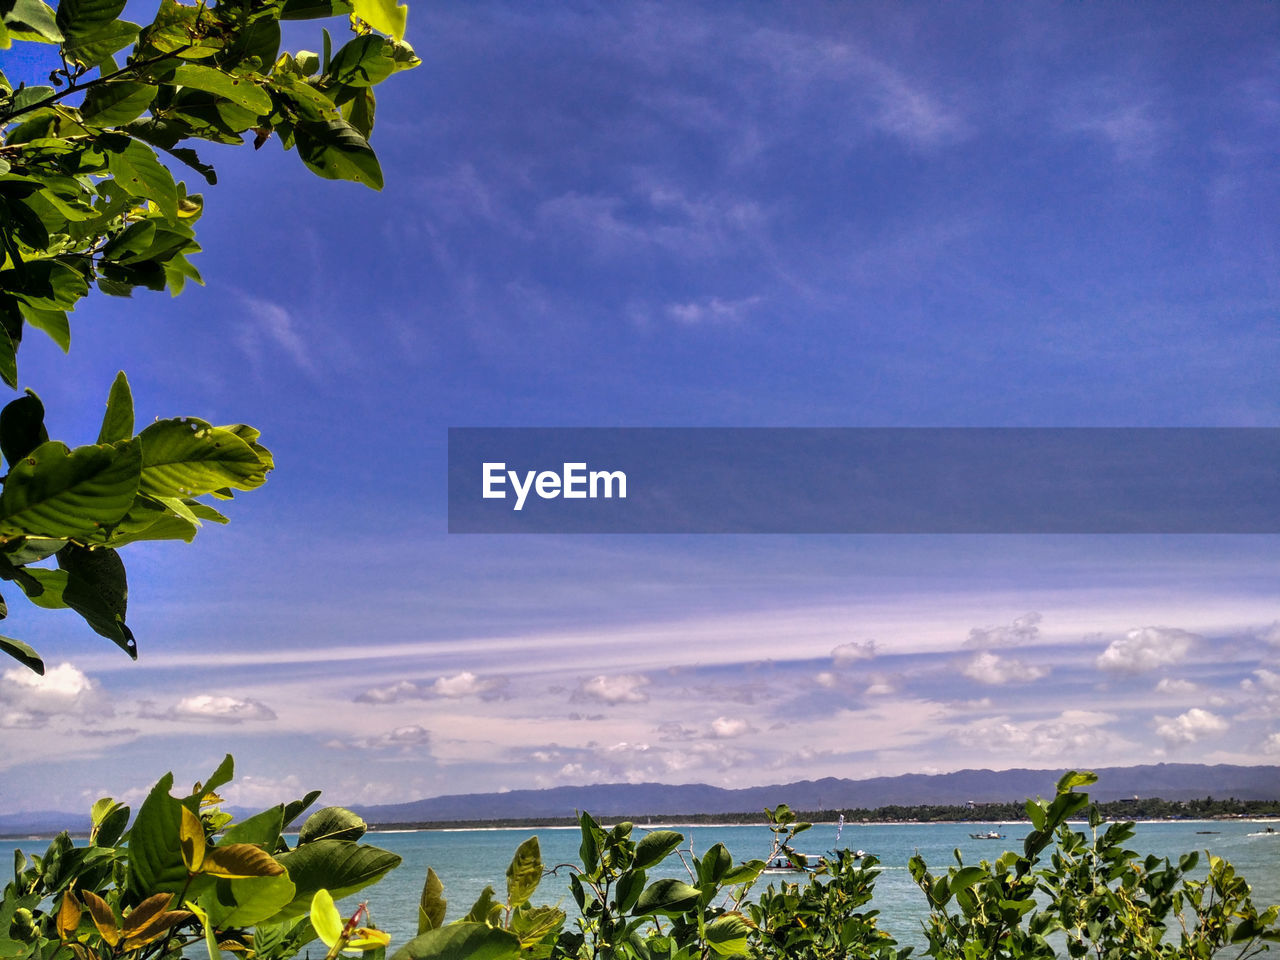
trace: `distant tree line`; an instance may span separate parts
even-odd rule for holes
[[[1028,821],[1024,802],[997,802],[959,805],[934,804],[914,805],[890,805],[873,808],[845,808],[799,811],[796,817],[811,822],[835,822],[843,815],[847,822],[961,822]],[[1109,820],[1178,819],[1209,819],[1280,816],[1280,799],[1260,800],[1218,799],[1207,797],[1183,801],[1144,798],[1097,803],[1098,811]],[[514,828],[537,826],[578,826],[578,817],[525,817],[458,820],[438,820],[371,824],[373,830],[405,829]],[[675,813],[622,816],[610,819],[631,821],[639,825],[676,822],[692,825],[732,824],[737,825],[766,824],[768,817],[762,811],[725,813]]]

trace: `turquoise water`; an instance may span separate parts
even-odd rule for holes
[[[500,895],[505,892],[505,870],[517,845],[529,835],[538,834],[546,866],[576,861],[580,835],[576,828],[379,832],[367,836],[366,841],[401,854],[405,862],[377,886],[364,891],[377,924],[391,932],[398,943],[416,933],[416,906],[428,865],[441,877],[449,903],[448,920],[462,916],[486,885],[493,885]],[[923,897],[905,869],[909,857],[918,851],[936,871],[954,862],[952,851],[958,847],[967,863],[996,858],[1004,849],[1019,849],[1027,824],[915,824],[847,825],[839,845],[879,856],[883,872],[877,882],[874,906],[881,911],[881,924],[904,944],[919,943],[920,918],[926,913]],[[1258,906],[1280,902],[1280,835],[1248,836],[1265,828],[1251,821],[1140,823],[1130,847],[1141,855],[1175,856],[1191,850],[1209,851],[1230,861],[1252,885]],[[737,860],[764,856],[769,850],[769,832],[762,826],[676,827],[698,853],[722,841]],[[559,904],[572,912],[565,871],[559,877],[545,877],[536,902]],[[800,850],[819,853],[835,844],[835,825],[818,825],[801,837]],[[14,847],[41,853],[43,842],[0,842],[0,855],[7,863]],[[1005,835],[1002,840],[973,840],[968,834],[995,828]],[[680,862],[673,859],[671,876],[679,876]],[[1196,831],[1218,831],[1210,836]]]

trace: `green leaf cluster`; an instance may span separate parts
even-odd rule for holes
[[[967,866],[956,849],[956,865],[935,876],[917,854],[908,864],[913,878],[927,897],[932,912],[925,926],[929,956],[944,958],[1057,958],[1064,943],[1067,957],[1134,958],[1248,958],[1280,941],[1280,906],[1260,911],[1253,905],[1248,884],[1222,859],[1211,856],[1208,878],[1192,879],[1199,855],[1189,852],[1176,863],[1149,855],[1141,859],[1124,845],[1135,835],[1133,822],[1106,823],[1097,807],[1077,788],[1097,782],[1094,773],[1072,771],[1061,777],[1053,800],[1027,800],[1026,812],[1034,827],[1024,840],[1022,853],[1007,851],[995,860]],[[1076,829],[1068,820],[1087,817],[1087,830]]]
[[[138,540],[192,540],[204,522],[226,523],[226,517],[200,496],[229,499],[235,490],[251,490],[263,484],[274,463],[255,430],[242,424],[217,427],[195,418],[156,420],[135,436],[132,396],[123,372],[112,385],[97,442],[72,448],[47,436],[42,403],[32,390],[0,410],[0,449],[8,470],[0,490],[0,578],[14,583],[31,602],[45,609],[69,609],[80,615],[91,628],[136,658],[136,641],[126,622],[128,591],[126,570],[117,550]],[[43,671],[41,657],[23,642],[6,637],[0,647],[33,669]],[[0,618],[8,612],[0,597]]]
[[[91,813],[93,829],[87,846],[75,846],[64,832],[40,856],[17,855],[13,880],[6,885],[0,905],[0,958],[21,960],[177,960],[187,948],[205,948],[210,960],[221,960],[227,950],[248,960],[283,960],[295,956],[318,936],[307,914],[318,892],[353,893],[377,881],[401,861],[395,853],[359,843],[363,822],[351,812],[327,807],[305,821],[292,850],[283,834],[315,800],[319,792],[267,809],[238,822],[220,809],[217,791],[233,778],[233,760],[228,755],[209,778],[183,797],[173,796],[173,777],[169,773],[149,791],[128,831],[129,808],[108,798],[96,802]],[[348,829],[335,833],[329,829],[336,820],[345,820]]]
[[[407,9],[393,0],[234,0],[190,3],[162,0],[150,24],[124,20],[125,0],[61,0],[55,10],[41,0],[0,0],[0,50],[19,42],[55,46],[60,66],[39,82],[0,74],[0,381],[18,388],[18,350],[28,329],[39,329],[66,351],[72,342],[69,315],[91,290],[122,297],[140,288],[180,293],[188,281],[203,282],[190,257],[200,250],[194,231],[205,201],[173,172],[182,167],[212,186],[217,176],[191,145],[199,141],[260,146],[273,137],[317,175],[382,188],[382,173],[369,141],[375,120],[375,85],[420,63],[403,37]],[[48,438],[42,404],[31,390],[0,412],[0,449],[8,469],[0,496],[0,578],[14,582],[39,607],[73,609],[97,632],[136,656],[135,640],[125,622],[127,586],[118,549],[137,540],[191,539],[203,521],[226,523],[226,517],[198,497],[224,498],[261,485],[273,463],[256,430],[241,424],[218,427],[197,418],[159,419],[134,436],[132,400],[123,373],[113,386],[98,441],[74,448]],[[335,51],[328,31],[323,31],[323,53],[281,51],[283,21],[343,17],[354,35]],[[23,641],[2,637],[0,651],[40,672],[42,658]]]

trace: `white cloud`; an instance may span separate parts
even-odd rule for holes
[[[1194,692],[1200,688],[1194,683],[1184,679],[1163,677],[1156,685],[1155,690],[1158,693],[1173,695],[1182,695]]]
[[[436,679],[431,687],[431,692],[440,697],[454,699],[469,696],[477,696],[484,697],[496,694],[508,684],[506,678],[500,677],[479,678],[469,671],[464,671],[452,676],[443,676]]]
[[[1012,624],[971,629],[964,646],[973,647],[1013,646],[1030,644],[1036,640],[1039,634],[1039,624],[1042,618],[1040,614],[1033,611],[1015,619]]]
[[[828,671],[824,671],[817,674],[814,679],[818,685],[827,689],[833,689],[839,685],[839,678],[835,673]]]
[[[711,735],[717,739],[730,739],[756,732],[755,728],[746,720],[738,718],[729,718],[721,716],[711,722]]]
[[[865,689],[864,694],[868,696],[884,696],[893,694],[897,692],[897,688],[895,684],[886,679],[878,679]]]
[[[1225,719],[1201,708],[1193,708],[1174,718],[1155,717],[1155,732],[1169,744],[1193,743],[1207,737],[1224,732],[1230,725]]]
[[[416,699],[422,697],[422,690],[418,684],[407,681],[400,681],[390,685],[368,689],[354,698],[358,702],[381,704],[394,703],[407,699]]]
[[[1276,646],[1280,646],[1280,621],[1276,621],[1266,628],[1259,632],[1259,639]]]
[[[861,641],[852,641],[841,644],[832,649],[831,656],[836,666],[841,667],[860,661],[874,658],[877,654],[876,641],[872,639]]]
[[[582,681],[572,697],[576,700],[592,700],[611,704],[648,702],[649,696],[645,689],[650,683],[647,677],[637,674],[625,674],[621,675],[598,675],[588,680]]]
[[[1276,692],[1280,692],[1280,673],[1263,668],[1254,671],[1254,676],[1258,679],[1252,682],[1266,690]],[[1244,683],[1251,683],[1247,679]]]
[[[1056,717],[1027,721],[1016,721],[1006,716],[997,716],[973,721],[957,728],[952,736],[966,743],[981,743],[985,750],[1003,753],[1012,753],[1032,758],[1078,757],[1084,759],[1095,759],[1098,754],[1121,745],[1122,740],[1105,728],[1117,718],[1104,712],[1080,710],[1066,710]]]
[[[1280,732],[1274,732],[1263,742],[1263,752],[1269,754],[1280,754]]]
[[[1101,669],[1120,672],[1142,672],[1178,662],[1184,659],[1192,644],[1199,639],[1196,635],[1180,629],[1157,627],[1144,627],[1128,631],[1125,637],[1113,641],[1097,659],[1095,664]]]
[[[167,719],[184,720],[200,720],[227,723],[239,723],[245,721],[270,721],[276,719],[276,714],[262,702],[253,699],[203,694],[183,698],[163,715]]]
[[[83,718],[91,714],[98,717],[112,713],[94,680],[69,663],[63,662],[41,676],[23,667],[8,668],[0,678],[0,727],[25,728],[41,727],[57,716]]]
[[[386,686],[370,688],[354,698],[358,702],[380,704],[398,703],[406,700],[439,698],[454,699],[475,696],[485,699],[495,699],[501,696],[510,681],[504,676],[479,677],[468,670],[454,675],[437,677],[432,683],[420,683],[403,680]]]
[[[962,670],[963,674],[979,682],[992,685],[1032,682],[1045,676],[1050,672],[1047,668],[1031,665],[1018,660],[1000,657],[990,651],[977,654],[965,664]]]

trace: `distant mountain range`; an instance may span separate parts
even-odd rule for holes
[[[724,789],[703,784],[673,785],[656,783],[596,785],[433,797],[412,802],[355,808],[372,824],[491,819],[529,819],[571,816],[579,809],[604,817],[624,815],[678,816],[682,814],[754,812],[782,803],[808,811],[930,804],[949,805],[1016,801],[1037,795],[1050,796],[1063,770],[1016,769],[997,771],[982,769],[935,775],[914,774],[858,780],[830,778],[740,789]],[[1139,796],[1184,801],[1207,796],[1245,800],[1280,799],[1280,766],[1162,764],[1132,767],[1098,768],[1099,782],[1089,792],[1099,802]]]
[[[604,818],[622,815],[666,817],[693,814],[754,812],[782,803],[807,811],[931,804],[944,805],[1016,801],[1037,795],[1050,796],[1063,770],[1014,769],[999,771],[980,769],[933,775],[914,774],[858,780],[830,778],[740,789],[725,789],[702,784],[606,784],[433,797],[407,803],[353,807],[373,824],[567,817],[582,809]],[[1089,792],[1098,801],[1138,797],[1187,800],[1209,796],[1247,800],[1280,800],[1280,766],[1172,764],[1098,768],[1099,781]],[[0,815],[0,835],[47,834],[64,829],[86,833],[90,822],[85,814],[36,812]]]

